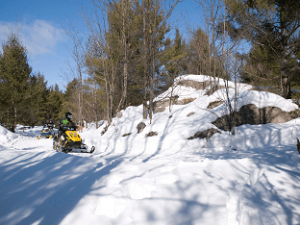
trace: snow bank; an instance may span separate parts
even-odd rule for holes
[[[5,128],[1,126],[0,127],[0,145],[6,145],[6,144],[14,139],[15,139],[19,136],[18,135],[13,133],[9,131]]]

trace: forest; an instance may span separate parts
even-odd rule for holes
[[[76,66],[69,72],[72,79],[67,85],[65,91],[60,90],[58,85],[48,86],[43,74],[34,72],[28,61],[28,51],[17,35],[12,34],[2,46],[0,53],[0,121],[2,125],[14,132],[17,124],[32,126],[41,125],[51,118],[56,122],[63,118],[66,111],[72,112],[75,121],[79,123],[106,120],[110,123],[112,119],[119,112],[129,106],[143,105],[143,114],[141,118],[152,120],[155,102],[155,97],[172,86],[175,78],[185,74],[209,75],[215,79],[222,78],[228,80],[250,84],[259,90],[268,90],[289,99],[299,99],[299,90],[300,30],[300,2],[292,0],[195,0],[203,10],[198,12],[205,16],[204,25],[195,29],[187,29],[189,33],[181,33],[175,22],[169,19],[181,0],[93,0],[93,15],[83,14],[82,18],[90,31],[84,36],[70,24],[66,32],[73,44],[71,54]]]

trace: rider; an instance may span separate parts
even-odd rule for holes
[[[67,112],[64,119],[61,119],[59,126],[58,137],[58,139],[64,134],[67,129],[67,127],[73,127],[75,126],[72,120],[72,114],[69,112]]]
[[[75,126],[72,120],[72,114],[70,112],[66,112],[65,117],[64,119],[61,119],[59,126],[59,130],[65,131],[65,129],[63,128],[68,127],[73,127]]]
[[[52,120],[51,118],[47,124],[46,124],[49,129],[49,130],[53,131],[53,129],[55,126],[53,121]]]

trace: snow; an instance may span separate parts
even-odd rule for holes
[[[224,88],[209,96],[203,95],[204,91],[177,86],[177,93],[182,99],[193,94],[196,100],[186,105],[173,105],[170,114],[168,108],[163,112],[154,114],[151,124],[149,119],[142,120],[142,106],[128,108],[122,112],[122,116],[114,118],[107,132],[101,137],[101,133],[107,122],[101,122],[101,127],[96,129],[95,124],[90,124],[81,135],[87,144],[96,146],[96,151],[92,154],[68,153],[58,153],[52,150],[52,139],[35,139],[43,127],[35,127],[24,132],[18,129],[15,135],[0,126],[0,224],[101,224],[105,225],[120,224],[182,224],[231,225],[300,224],[300,158],[296,146],[296,137],[300,138],[300,118],[281,124],[245,125],[236,128],[236,136],[231,136],[223,131],[208,140],[200,139],[186,140],[199,131],[217,127],[210,123],[227,111],[222,105],[209,111],[207,107],[210,102],[224,98]],[[288,112],[298,108],[295,104],[272,93],[253,91],[248,85],[239,84],[238,108],[245,104],[254,104],[258,107],[275,106]],[[211,77],[196,75],[187,75],[182,78],[201,82]],[[142,121],[147,125],[141,133],[137,133],[136,125]],[[144,136],[151,131],[156,131],[159,135],[151,137]],[[187,117],[190,112],[195,114]],[[126,137],[122,135],[132,133]],[[234,95],[231,89],[230,96]]]

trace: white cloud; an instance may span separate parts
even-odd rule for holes
[[[28,24],[24,23],[0,22],[0,43],[4,43],[7,39],[9,35],[13,33],[18,35],[21,41],[28,51],[29,55],[34,56],[47,53],[53,53],[53,51],[60,42],[64,42],[68,39],[63,29],[56,27],[50,22],[42,20],[36,20]]]

